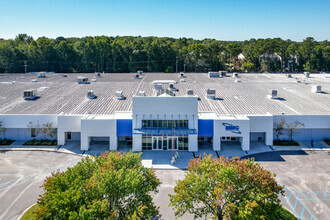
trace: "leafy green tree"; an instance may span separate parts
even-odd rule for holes
[[[278,195],[283,193],[283,187],[278,185],[274,178],[275,175],[264,169],[260,165],[249,159],[241,160],[237,158],[230,159],[221,157],[217,159],[212,158],[210,154],[202,159],[195,159],[190,161],[187,172],[183,180],[178,180],[177,184],[174,188],[174,194],[170,195],[170,205],[175,208],[175,214],[178,218],[188,212],[194,215],[194,219],[209,216],[215,219],[273,219],[280,208]]]
[[[158,215],[158,208],[154,205],[150,194],[158,192],[157,188],[160,184],[153,170],[142,166],[140,156],[142,155],[131,152],[127,153],[115,152],[107,152],[98,157],[89,157],[85,158],[75,166],[64,172],[53,173],[51,177],[47,178],[43,186],[45,192],[38,200],[38,204],[39,208],[36,212],[37,219],[149,219],[154,216]]]

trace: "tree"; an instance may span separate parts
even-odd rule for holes
[[[289,141],[293,141],[293,135],[297,133],[298,129],[304,127],[304,123],[297,121],[293,121],[295,122],[288,123],[287,122],[284,126],[286,130],[289,137]]]
[[[3,137],[5,130],[5,129],[3,125],[3,123],[4,122],[0,121],[0,133],[2,136],[3,139],[5,137]]]
[[[274,125],[273,129],[274,133],[274,134],[276,137],[276,142],[279,143],[279,139],[281,135],[283,135],[285,127],[284,129],[284,126],[286,122],[284,118],[279,122],[275,122]]]
[[[115,152],[106,152],[98,157],[88,157],[81,160],[76,166],[69,168],[64,172],[52,173],[52,176],[46,179],[43,185],[45,192],[38,200],[38,204],[39,208],[36,212],[37,219],[149,219],[153,216],[158,215],[158,208],[154,205],[150,194],[158,192],[157,188],[160,184],[153,170],[142,165],[140,157],[142,155],[131,152],[127,153]]]
[[[35,123],[37,124],[35,124],[30,121],[30,122],[27,123],[27,128],[30,129],[31,133],[31,136],[35,137],[39,137],[37,136],[42,132],[42,128],[39,123],[38,121]]]
[[[212,219],[267,219],[267,217],[273,217],[279,207],[279,200],[278,195],[283,193],[283,187],[278,185],[274,178],[275,175],[264,169],[260,165],[249,159],[241,160],[238,157],[231,159],[221,157],[217,159],[212,158],[210,154],[202,159],[198,158],[190,161],[187,172],[183,180],[178,180],[177,184],[174,188],[174,194],[170,195],[170,205],[176,208],[175,214],[178,218],[187,212],[193,214],[195,218],[200,218],[212,215]]]
[[[53,123],[47,123],[42,125],[42,130],[41,128],[43,135],[44,133],[44,137],[48,136],[52,139],[54,138],[57,133],[57,128],[55,128],[53,127]]]

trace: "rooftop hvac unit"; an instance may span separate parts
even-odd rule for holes
[[[185,76],[183,72],[180,72],[179,76],[180,78],[184,78]]]
[[[99,72],[95,72],[95,78],[100,78],[101,77],[101,73]]]
[[[194,95],[194,91],[191,89],[187,89],[187,96],[193,96]]]
[[[119,101],[120,100],[124,99],[123,92],[121,91],[116,91],[116,97]]]
[[[227,73],[226,71],[219,71],[220,78],[221,77],[226,77]]]
[[[45,72],[39,72],[38,75],[39,78],[46,78],[46,76]]]
[[[172,91],[177,91],[177,89],[175,88],[173,83],[170,83],[169,85],[169,89]]]
[[[134,74],[133,77],[135,79],[139,79],[139,74]]]
[[[312,92],[317,93],[322,93],[321,85],[312,85],[311,90]]]
[[[213,99],[214,100],[215,99],[216,91],[215,89],[207,89],[207,98],[209,99]]]
[[[91,99],[95,99],[96,97],[96,95],[95,95],[93,90],[89,90],[87,93],[87,98]]]
[[[88,83],[88,78],[86,77],[78,76],[77,79],[77,83],[80,84],[84,84]]]
[[[154,84],[154,88],[156,91],[161,90],[162,90],[162,84]]]
[[[208,72],[209,78],[218,78],[219,76],[219,72]]]
[[[35,90],[24,90],[23,93],[23,97],[25,100],[29,100],[34,99],[37,97],[37,91]]]
[[[96,79],[92,79],[91,82],[96,82],[97,80]]]
[[[136,72],[138,73],[136,74],[142,75],[144,73],[142,72],[144,71],[140,70]]]
[[[278,97],[278,91],[275,89],[270,89],[268,94],[269,98],[273,99],[277,99]]]
[[[304,72],[305,77],[308,78],[310,77],[310,72]]]
[[[146,96],[146,95],[145,91],[139,91],[138,95],[141,96]]]
[[[33,80],[30,81],[32,82],[38,82],[38,80],[37,79],[33,79]]]
[[[238,77],[238,73],[234,73],[233,72],[232,77],[237,78]]]

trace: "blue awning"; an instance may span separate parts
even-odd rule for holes
[[[161,127],[163,128],[150,128],[134,129],[133,134],[138,134],[155,135],[186,135],[197,134],[197,133],[196,129],[180,128],[167,128]]]

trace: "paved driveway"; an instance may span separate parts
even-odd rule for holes
[[[262,166],[277,174],[277,179],[280,184],[285,184],[290,191],[286,191],[287,199],[291,191],[292,193],[288,202],[282,198],[282,204],[289,208],[296,206],[295,211],[300,215],[304,206],[307,210],[304,210],[303,219],[310,219],[308,211],[317,219],[327,219],[330,214],[330,200],[325,200],[330,198],[330,154],[325,151],[290,151],[276,152],[271,152],[253,155]],[[42,190],[39,186],[42,185],[44,179],[53,171],[59,169],[64,169],[77,163],[82,157],[77,155],[52,152],[30,151],[1,151],[0,156],[0,219],[16,219],[26,208],[35,203]],[[156,170],[156,174],[162,183],[159,189],[159,194],[154,196],[154,200],[157,206],[159,206],[163,219],[174,219],[174,215],[172,210],[168,205],[169,201],[168,194],[173,192],[173,188],[177,180],[183,178],[185,171],[179,169],[175,170]],[[192,216],[186,215],[181,219],[192,219]],[[320,193],[316,196],[316,191],[323,192],[329,192],[329,194]]]

